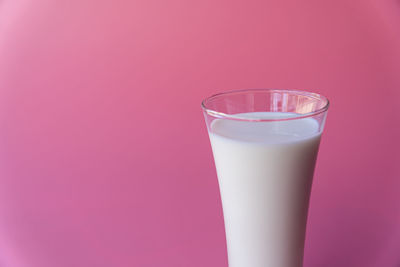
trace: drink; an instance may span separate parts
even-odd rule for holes
[[[203,107],[218,176],[224,215],[229,263],[229,267],[302,267],[307,214],[314,169],[323,128],[329,103],[327,99],[319,95],[300,91],[286,90],[243,90],[214,95],[203,102]]]
[[[217,170],[224,212],[229,258],[230,267],[275,267],[280,266],[289,267],[302,265],[304,238],[309,196],[314,168],[320,137],[317,121],[311,118],[300,119],[300,120],[269,122],[252,122],[229,120],[214,120],[210,129],[210,138]],[[284,113],[247,113],[238,115],[242,117],[282,118],[288,115]]]

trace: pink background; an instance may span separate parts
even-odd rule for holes
[[[222,212],[210,147],[200,107],[203,98],[218,91],[243,88],[292,88],[313,90],[327,96],[332,102],[321,147],[312,195],[304,267],[400,267],[400,111],[400,2],[396,0],[367,0],[347,1],[290,0],[246,1],[207,0],[199,1],[173,0],[96,1],[92,0],[0,0],[0,267],[111,267],[153,266],[182,267],[227,266]]]

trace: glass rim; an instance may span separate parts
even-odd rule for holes
[[[321,94],[306,91],[291,89],[239,89],[237,90],[231,90],[218,93],[212,95],[206,98],[201,102],[201,106],[204,112],[211,116],[222,119],[226,119],[244,121],[262,122],[271,121],[281,121],[294,120],[306,118],[315,116],[319,114],[327,111],[330,105],[329,99]],[[207,107],[207,103],[218,97],[238,93],[248,93],[251,92],[274,92],[287,93],[311,97],[318,100],[326,102],[324,106],[314,111],[306,113],[301,114],[297,114],[293,117],[280,118],[272,119],[251,118],[247,117],[242,117],[235,114],[229,114],[212,109]]]

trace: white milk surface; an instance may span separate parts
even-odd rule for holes
[[[320,138],[317,121],[311,118],[294,120],[267,122],[255,122],[220,119],[214,120],[210,127],[210,138],[217,171],[223,207],[228,251],[229,267],[302,267],[306,223],[310,191]],[[236,114],[242,118],[284,118],[294,114],[270,112]]]

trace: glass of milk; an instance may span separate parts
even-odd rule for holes
[[[226,92],[214,95],[204,100],[202,106],[210,138],[218,179],[223,207],[229,262],[229,267],[301,267],[303,262],[306,223],[313,175],[320,141],[329,105],[328,99],[318,94],[303,91],[266,89],[249,89]]]

